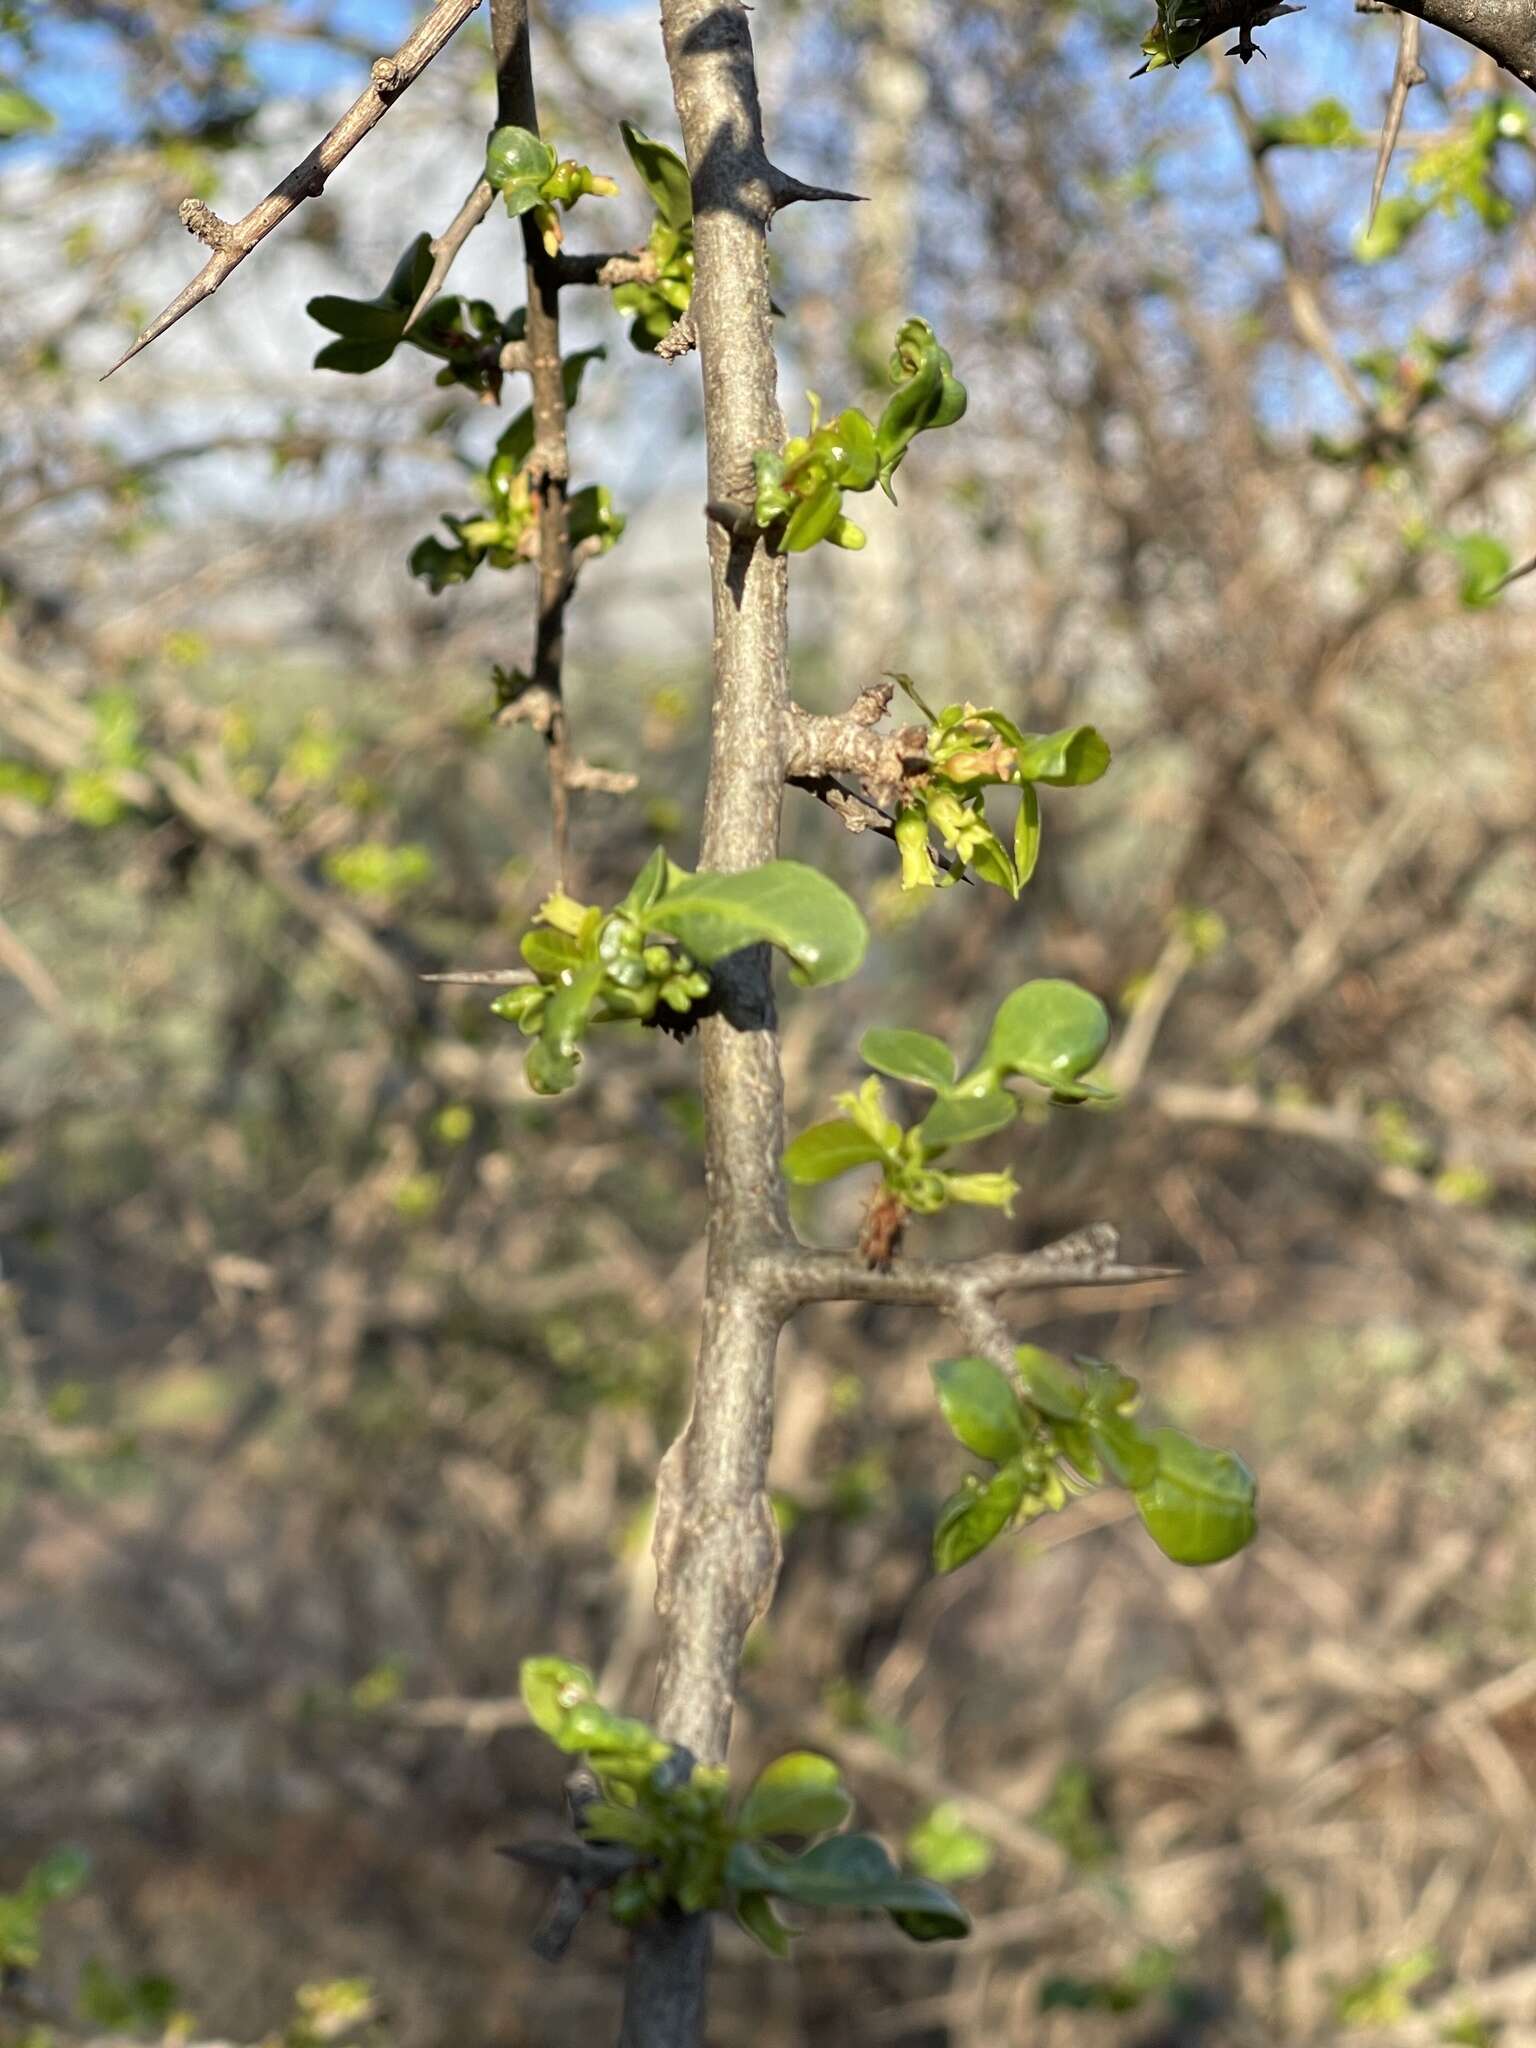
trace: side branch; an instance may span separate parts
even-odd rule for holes
[[[441,0],[394,55],[376,60],[369,85],[317,146],[267,196],[235,223],[222,221],[202,200],[184,200],[179,213],[188,230],[212,251],[202,270],[144,331],[105,375],[110,376],[214,293],[237,266],[307,198],[320,196],[332,172],[373,128],[477,8],[481,0]]]
[[[1011,1293],[1068,1286],[1129,1284],[1178,1277],[1180,1268],[1120,1264],[1117,1233],[1111,1225],[1098,1222],[1031,1253],[991,1255],[957,1263],[902,1259],[888,1269],[872,1269],[857,1255],[788,1248],[764,1252],[755,1262],[755,1273],[763,1292],[785,1312],[814,1301],[852,1300],[934,1308],[952,1314]]]

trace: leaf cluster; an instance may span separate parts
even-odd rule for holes
[[[1007,891],[1015,901],[1035,870],[1042,840],[1037,785],[1080,787],[1101,779],[1111,762],[1110,747],[1094,727],[1083,725],[1047,734],[1026,733],[997,708],[951,703],[935,714],[923,700],[909,676],[894,677],[930,722],[925,747],[927,771],[907,784],[895,827],[904,890],[954,885],[968,872]],[[1010,848],[987,820],[984,791],[998,784],[1019,788],[1020,800]],[[936,861],[929,841],[935,834],[952,857],[946,867]]]
[[[775,1955],[787,1955],[792,1932],[775,1911],[775,1900],[825,1909],[882,1910],[913,1940],[957,1939],[970,1929],[965,1911],[937,1882],[903,1873],[875,1837],[843,1831],[853,1806],[835,1763],[809,1752],[791,1752],[765,1767],[731,1814],[729,1776],[723,1768],[703,1766],[664,1741],[644,1722],[612,1714],[597,1702],[590,1673],[559,1658],[532,1658],[521,1666],[521,1691],[535,1725],[564,1753],[584,1755],[598,1781],[600,1796],[581,1810],[580,1829],[589,1842],[633,1850],[633,1860],[610,1887],[610,1913],[621,1925],[638,1925],[669,1909],[691,1914],[729,1908],[746,1930]]]
[[[490,1006],[535,1040],[524,1066],[535,1092],[556,1094],[574,1085],[581,1041],[593,1023],[619,1021],[648,1023],[685,1018],[711,993],[711,977],[703,970],[748,945],[767,942],[789,956],[795,981],[816,986],[847,978],[861,964],[868,930],[854,903],[823,874],[791,861],[777,860],[734,874],[689,874],[658,848],[621,902],[608,913],[557,892],[542,905],[537,926],[520,942],[523,959],[539,978],[534,985],[509,990]]]
[[[936,1568],[948,1573],[978,1554],[1005,1531],[1063,1506],[1072,1494],[1109,1480],[1130,1490],[1147,1530],[1170,1560],[1193,1565],[1221,1562],[1246,1545],[1255,1533],[1255,1481],[1236,1454],[1211,1448],[1170,1427],[1145,1428],[1130,1411],[1139,1394],[1138,1382],[1111,1366],[1087,1357],[1074,1357],[1075,1374],[1053,1355],[1026,1344],[1014,1352],[1023,1389],[991,1361],[971,1356],[944,1362],[933,1369],[939,1402],[950,1429],[966,1448],[995,1468],[985,1481],[969,1474],[941,1510],[932,1541]]]
[[[780,552],[801,552],[824,540],[855,551],[866,544],[865,532],[842,514],[842,493],[868,491],[877,484],[895,502],[892,479],[916,434],[952,425],[963,416],[968,399],[964,386],[954,377],[952,362],[926,321],[912,316],[899,328],[889,362],[889,375],[896,388],[876,423],[858,408],[850,408],[823,425],[818,395],[810,393],[811,422],[809,435],[792,437],[781,452],[759,449],[754,458],[756,486],[752,517]]]
[[[885,1187],[906,1211],[929,1215],[957,1202],[1008,1209],[1018,1189],[1011,1172],[958,1174],[934,1165],[951,1148],[992,1136],[1018,1119],[1024,1104],[1004,1083],[1017,1076],[1037,1084],[1061,1104],[1109,1098],[1111,1091],[1086,1078],[1107,1047],[1110,1025],[1104,1005],[1086,990],[1063,980],[1039,979],[1016,987],[998,1008],[979,1059],[963,1075],[953,1051],[936,1037],[913,1029],[873,1028],[861,1039],[860,1056],[876,1072],[935,1092],[934,1106],[919,1123],[905,1129],[886,1114],[881,1084],[871,1076],[858,1091],[835,1098],[844,1115],[810,1127],[789,1144],[782,1161],[787,1179],[800,1186],[822,1183],[865,1164],[880,1164]]]
[[[370,300],[356,300],[330,293],[311,298],[306,309],[310,317],[339,338],[319,350],[313,366],[349,374],[365,374],[385,365],[403,343],[443,363],[436,380],[439,385],[461,385],[479,394],[499,395],[502,373],[498,359],[505,344],[522,338],[525,316],[521,309],[504,323],[489,302],[447,294],[435,298],[409,327],[410,315],[430,276],[433,262],[430,237],[423,232],[406,248],[383,291]]]
[[[530,130],[512,124],[495,128],[488,140],[484,174],[492,189],[502,194],[508,214],[515,218],[532,211],[546,253],[552,257],[561,249],[563,233],[556,208],[568,211],[584,196],[613,196],[619,189],[614,180],[573,159],[558,159],[554,148]]]
[[[656,209],[646,246],[657,273],[651,281],[627,283],[613,288],[612,302],[617,312],[631,316],[630,341],[641,352],[652,353],[691,304],[694,272],[693,223],[691,186],[686,164],[673,150],[649,137],[627,120],[619,124],[626,150]]]
[[[474,481],[483,510],[465,516],[443,514],[443,522],[455,539],[451,547],[436,536],[426,536],[414,547],[409,558],[410,573],[426,582],[434,595],[469,580],[484,561],[501,570],[534,560],[537,548],[537,506],[532,475],[535,450],[534,416],[530,405],[514,417],[498,439],[483,474]],[[570,546],[586,555],[607,553],[617,543],[627,523],[624,516],[614,511],[610,492],[605,485],[588,485],[568,495],[566,503]],[[576,404],[587,365],[606,356],[602,346],[579,351],[562,360],[562,379],[567,409]]]

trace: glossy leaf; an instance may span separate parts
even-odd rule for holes
[[[766,1766],[749,1790],[736,1819],[737,1830],[744,1836],[790,1835],[812,1837],[842,1827],[851,1814],[853,1803],[832,1760],[810,1752],[791,1752]]]
[[[860,1043],[859,1054],[865,1064],[886,1075],[940,1091],[954,1084],[957,1077],[957,1062],[951,1049],[935,1037],[919,1031],[876,1027],[866,1032]]]
[[[841,516],[841,492],[835,483],[825,482],[810,494],[800,499],[785,526],[779,545],[784,553],[805,551],[829,535]]]
[[[919,1134],[926,1152],[933,1155],[957,1144],[975,1142],[1009,1126],[1018,1116],[1020,1106],[1016,1098],[1001,1088],[992,1086],[965,1094],[941,1097],[919,1127]]]
[[[580,965],[583,957],[582,950],[575,940],[566,933],[539,927],[525,933],[519,943],[519,949],[526,965],[544,980],[558,981],[562,974]]]
[[[1026,1477],[1017,1462],[1002,1466],[984,1486],[972,1480],[953,1495],[941,1511],[932,1542],[935,1567],[941,1573],[951,1572],[984,1550],[1010,1525],[1022,1504],[1026,1488]]]
[[[1110,765],[1111,753],[1108,745],[1094,727],[1084,725],[1045,735],[1023,735],[1025,744],[1017,750],[1018,773],[1023,781],[1060,786],[1082,786],[1095,782],[1104,775]]]
[[[1215,1563],[1233,1555],[1251,1540],[1256,1530],[1256,1486],[1252,1474],[1236,1454],[1204,1446],[1175,1429],[1165,1428],[1148,1433],[1157,1457],[1157,1474],[1134,1495],[1143,1521],[1160,1548],[1175,1562],[1194,1565]]]
[[[1013,858],[1018,883],[1021,889],[1031,879],[1038,861],[1042,833],[1039,800],[1034,784],[1026,781],[1021,788],[1021,800],[1015,827]]]
[[[536,1727],[551,1740],[556,1740],[571,1710],[594,1696],[595,1682],[591,1673],[581,1666],[556,1657],[533,1657],[522,1660],[519,1675],[521,1696]]]
[[[349,339],[399,339],[410,310],[430,276],[432,261],[429,235],[422,233],[410,244],[397,263],[385,289],[372,300],[360,301],[337,295],[321,295],[309,300],[306,313],[320,325]]]
[[[1148,1487],[1155,1481],[1160,1469],[1159,1453],[1153,1439],[1133,1418],[1117,1413],[1092,1416],[1087,1425],[1096,1452],[1112,1478],[1121,1485],[1134,1490]]]
[[[782,1168],[786,1178],[796,1185],[817,1185],[864,1165],[881,1161],[885,1156],[881,1147],[864,1131],[847,1118],[836,1118],[814,1125],[798,1135],[786,1149],[782,1159]]]
[[[854,1833],[831,1836],[796,1858],[784,1858],[752,1843],[738,1842],[729,1853],[725,1880],[737,1892],[769,1894],[811,1907],[885,1910],[916,1940],[959,1938],[969,1931],[969,1917],[943,1888],[927,1879],[903,1874],[876,1838]]]
[[[692,222],[692,192],[687,166],[677,153],[665,145],[650,138],[628,121],[621,121],[620,128],[625,147],[662,220],[670,228],[681,231]]]
[[[1024,984],[1007,996],[996,1014],[980,1066],[981,1071],[1015,1072],[1053,1088],[1074,1082],[1101,1058],[1109,1040],[1110,1022],[1104,1004],[1088,992],[1065,980],[1041,979]]]
[[[862,962],[869,934],[861,913],[847,895],[820,872],[793,861],[778,860],[734,874],[698,874],[679,882],[649,916],[648,926],[674,936],[697,960],[709,965],[752,943],[767,942],[783,950],[794,964],[794,979],[805,985],[823,985],[848,978]]]
[[[1024,1448],[1029,1436],[1020,1402],[1010,1378],[995,1365],[979,1357],[966,1357],[942,1362],[932,1369],[941,1409],[953,1434],[970,1450],[993,1463],[1002,1464]]]
[[[505,125],[493,131],[487,143],[484,176],[494,191],[517,195],[508,201],[521,213],[538,201],[540,188],[555,170],[557,161],[555,150],[530,130],[516,125]]]
[[[1080,1417],[1087,1401],[1086,1388],[1051,1354],[1032,1345],[1021,1345],[1016,1350],[1015,1357],[1029,1397],[1042,1414],[1054,1420],[1073,1422]]]

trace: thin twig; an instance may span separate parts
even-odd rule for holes
[[[1424,82],[1427,75],[1418,61],[1422,26],[1416,15],[1402,14],[1399,20],[1399,41],[1394,73],[1373,176],[1366,226],[1367,236],[1372,230],[1390,164],[1401,130],[1409,92],[1414,86]]]
[[[406,323],[407,333],[441,291],[454,261],[475,228],[485,219],[495,199],[495,190],[483,176],[476,182],[446,229],[428,244],[432,259],[432,268]]]
[[[394,55],[376,60],[368,86],[317,146],[268,195],[236,222],[225,222],[200,199],[183,200],[179,213],[187,229],[213,251],[202,269],[104,375],[110,376],[216,291],[239,264],[307,198],[319,197],[333,171],[371,130],[477,8],[481,0],[441,0]]]

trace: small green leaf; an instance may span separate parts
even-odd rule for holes
[[[866,923],[851,899],[821,872],[792,861],[778,860],[732,874],[698,874],[679,882],[649,915],[649,927],[672,935],[699,961],[708,966],[745,946],[765,941],[782,949],[794,963],[793,979],[805,985],[823,985],[847,978],[862,961],[869,937]]]
[[[944,1889],[926,1878],[905,1875],[897,1869],[883,1845],[870,1835],[835,1834],[794,1859],[781,1856],[750,1842],[735,1843],[726,1865],[726,1882],[739,1893],[766,1893],[816,1908],[885,1909],[915,1940],[959,1938],[969,1931],[969,1918]]]
[[[8,138],[22,133],[52,130],[56,118],[50,110],[8,79],[0,79],[0,138]]]
[[[1002,1466],[984,1486],[971,1480],[944,1504],[933,1536],[934,1567],[941,1573],[949,1573],[984,1550],[1010,1525],[1022,1504],[1026,1490],[1026,1476],[1017,1462]]]
[[[397,345],[397,339],[371,341],[362,339],[342,338],[323,347],[314,358],[313,367],[353,375],[367,374],[390,360]]]
[[[1134,1495],[1143,1521],[1160,1548],[1177,1563],[1210,1564],[1232,1556],[1252,1539],[1256,1530],[1256,1484],[1246,1465],[1235,1454],[1207,1447],[1168,1427],[1150,1432],[1150,1441],[1157,1454],[1157,1475]]]
[[[1025,743],[1017,752],[1018,772],[1022,781],[1057,786],[1082,786],[1101,779],[1110,764],[1111,749],[1094,727],[1084,725],[1045,735],[1022,735]]]
[[[1026,782],[1022,785],[1020,806],[1016,820],[1013,855],[1017,880],[1021,889],[1032,877],[1038,861],[1042,833],[1039,800],[1034,783]]]
[[[905,1845],[907,1857],[920,1874],[944,1884],[973,1880],[985,1874],[995,1859],[995,1849],[988,1837],[966,1821],[958,1804],[944,1801],[932,1809],[908,1834]]]
[[[487,142],[484,176],[495,192],[518,193],[517,209],[520,213],[539,200],[539,189],[555,170],[557,161],[555,150],[527,128],[508,124],[493,131]]]
[[[1132,1490],[1147,1488],[1154,1483],[1160,1468],[1159,1453],[1153,1440],[1133,1418],[1117,1413],[1090,1416],[1087,1427],[1095,1449],[1111,1477],[1119,1484]]]
[[[786,1179],[797,1185],[817,1185],[864,1165],[881,1161],[885,1156],[881,1146],[849,1119],[835,1118],[812,1126],[798,1135],[786,1149],[781,1162]]]
[[[595,1682],[591,1673],[579,1665],[555,1657],[533,1657],[522,1660],[519,1675],[521,1696],[536,1727],[551,1740],[557,1740],[570,1712],[577,1706],[594,1698]]]
[[[1040,1412],[1053,1420],[1073,1422],[1080,1418],[1087,1401],[1086,1391],[1079,1381],[1051,1354],[1031,1345],[1020,1345],[1014,1354],[1030,1399]]]
[[[1512,565],[1510,553],[1500,541],[1487,533],[1473,533],[1456,538],[1449,545],[1461,571],[1459,594],[1461,603],[1468,608],[1479,608],[1489,603],[1497,594]]]
[[[749,1790],[735,1821],[738,1833],[747,1837],[788,1835],[810,1837],[826,1833],[843,1826],[852,1813],[853,1803],[843,1784],[837,1766],[830,1759],[808,1752],[791,1752],[766,1766]]]
[[[780,1922],[769,1898],[761,1892],[737,1892],[734,1901],[736,1916],[742,1927],[773,1955],[782,1959],[790,1954],[790,1931]]]
[[[957,1062],[951,1049],[937,1038],[921,1032],[903,1029],[874,1028],[866,1032],[860,1044],[859,1053],[865,1064],[886,1075],[939,1091],[953,1085],[957,1076]]]
[[[800,499],[788,520],[779,543],[781,552],[804,552],[829,535],[841,516],[841,493],[836,483],[824,482],[814,491]]]
[[[1005,998],[997,1013],[977,1072],[1015,1072],[1054,1089],[1074,1082],[1099,1061],[1109,1041],[1110,1021],[1104,1005],[1090,993],[1065,980],[1039,979],[1022,985]]]
[[[536,927],[525,933],[519,944],[519,950],[527,966],[544,980],[557,982],[565,972],[580,965],[583,958],[582,950],[575,940],[565,933]]]
[[[1016,1098],[1001,1088],[990,1086],[970,1093],[941,1097],[919,1127],[919,1135],[925,1151],[931,1156],[955,1145],[977,1141],[1007,1127],[1018,1117],[1020,1104]]]
[[[841,466],[838,480],[845,490],[861,491],[870,488],[877,478],[880,458],[873,424],[861,410],[850,408],[839,415],[835,426],[841,457]]]
[[[38,1906],[60,1902],[77,1894],[89,1880],[91,1860],[87,1850],[75,1845],[63,1845],[49,1852],[29,1872],[22,1886],[23,1893],[30,1902]]]
[[[621,121],[620,128],[625,147],[663,222],[675,231],[687,228],[692,222],[692,193],[687,167],[682,158],[667,146],[648,137],[628,121]]]
[[[1008,1376],[991,1362],[974,1356],[941,1362],[932,1369],[940,1406],[951,1431],[966,1447],[994,1464],[1002,1464],[1024,1448],[1029,1436],[1020,1400]]]

